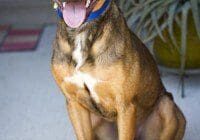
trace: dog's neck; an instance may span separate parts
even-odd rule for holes
[[[106,23],[107,22],[112,20],[110,19],[114,17],[112,16],[113,8],[115,6],[116,6],[114,2],[112,1],[109,6],[109,7],[105,12],[100,18],[93,21],[84,23],[84,24],[77,28],[71,28],[67,26],[63,20],[60,21],[58,27],[59,32],[62,33],[62,37],[66,39],[66,41],[68,41],[71,46],[74,46],[75,44],[75,39],[78,34],[82,34],[84,32],[87,36],[88,37],[84,39],[88,39],[89,36],[95,36],[95,34],[99,34],[99,32],[103,27]],[[89,39],[92,40],[92,38]],[[88,41],[83,41],[86,42]]]
[[[74,49],[72,54],[72,58],[76,63],[76,69],[79,69],[85,62],[88,57],[88,51],[89,47],[87,45],[87,34],[88,36],[87,32],[83,32],[81,33],[80,33],[76,36],[75,41],[75,49]]]
[[[70,47],[70,54],[68,54],[72,59],[74,61],[77,68],[81,67],[85,61],[90,61],[90,62],[94,61],[94,59],[95,55],[93,53],[91,56],[91,51],[94,43],[98,40],[101,40],[101,36],[104,36],[105,34],[109,34],[108,38],[106,38],[106,42],[104,42],[105,46],[101,46],[101,48],[98,48],[97,54],[104,49],[106,49],[107,45],[109,45],[112,49],[111,44],[114,48],[113,44],[117,41],[113,40],[115,39],[118,40],[122,38],[118,36],[120,36],[122,32],[126,32],[129,30],[128,29],[125,24],[126,24],[124,19],[121,13],[114,2],[112,2],[109,9],[108,9],[104,15],[97,20],[88,23],[76,29],[69,28],[64,22],[65,21],[60,21],[58,28],[57,37],[58,37],[63,40],[69,44],[68,47]],[[112,35],[113,34],[117,34],[114,39],[113,37],[112,37],[110,41],[109,39]],[[122,30],[121,27],[125,27]],[[115,54],[116,56],[116,52],[112,52]],[[104,28],[109,28],[108,30]],[[120,24],[124,24],[123,26]]]

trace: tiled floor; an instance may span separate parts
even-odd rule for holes
[[[73,138],[73,133],[67,117],[67,113],[65,111],[65,101],[62,95],[58,89],[51,75],[49,66],[51,53],[51,45],[55,32],[55,26],[46,28],[43,35],[37,51],[33,52],[8,53],[0,53],[0,140],[57,140],[65,140],[70,137]]]

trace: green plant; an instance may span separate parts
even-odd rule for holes
[[[134,27],[134,31],[143,41],[145,43],[152,41],[158,36],[162,39],[163,42],[167,42],[162,32],[167,30],[174,48],[180,53],[180,60],[181,64],[180,69],[180,74],[183,87],[184,85],[183,81],[185,73],[186,56],[187,44],[187,32],[188,20],[189,12],[192,11],[192,16],[194,21],[197,34],[200,40],[200,0],[119,0],[118,3],[124,14],[127,19],[129,26]],[[177,40],[174,34],[174,22],[180,27],[181,35],[181,41],[180,45],[177,44]]]

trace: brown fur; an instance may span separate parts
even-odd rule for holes
[[[67,106],[69,114],[77,136],[77,140],[91,140],[97,138],[101,140],[114,140],[117,134],[119,139],[120,140],[133,140],[134,138],[137,140],[181,140],[183,137],[185,129],[185,120],[183,115],[172,99],[167,95],[160,78],[158,70],[152,56],[144,45],[129,29],[120,11],[114,2],[111,2],[109,9],[104,13],[102,17],[97,20],[87,23],[76,29],[71,29],[61,20],[58,24],[56,38],[53,45],[52,68],[53,75],[58,85],[67,99],[68,103]],[[98,95],[100,101],[98,104],[91,96],[88,87],[81,88],[74,84],[64,81],[64,78],[72,76],[75,70],[76,62],[72,57],[72,53],[75,48],[75,39],[77,35],[83,33],[87,36],[87,37],[82,44],[82,50],[86,61],[79,69],[81,72],[88,73],[94,77],[102,80],[103,82],[98,83],[95,87],[95,91]],[[109,129],[115,130],[116,123],[118,132],[108,133]]]

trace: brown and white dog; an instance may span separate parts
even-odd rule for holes
[[[58,85],[67,99],[67,108],[78,140],[95,140],[93,139],[105,140],[182,140],[184,135],[186,122],[182,113],[173,100],[171,96],[165,89],[161,81],[157,67],[150,53],[144,45],[128,27],[122,14],[114,1],[110,0],[108,7],[101,15],[98,19],[93,20],[89,22],[85,22],[86,16],[95,8],[101,7],[105,0],[67,0],[65,4],[68,8],[66,11],[65,20],[59,20],[56,37],[53,46],[53,53],[51,66],[53,75]],[[64,6],[60,0],[56,0],[61,10]]]

